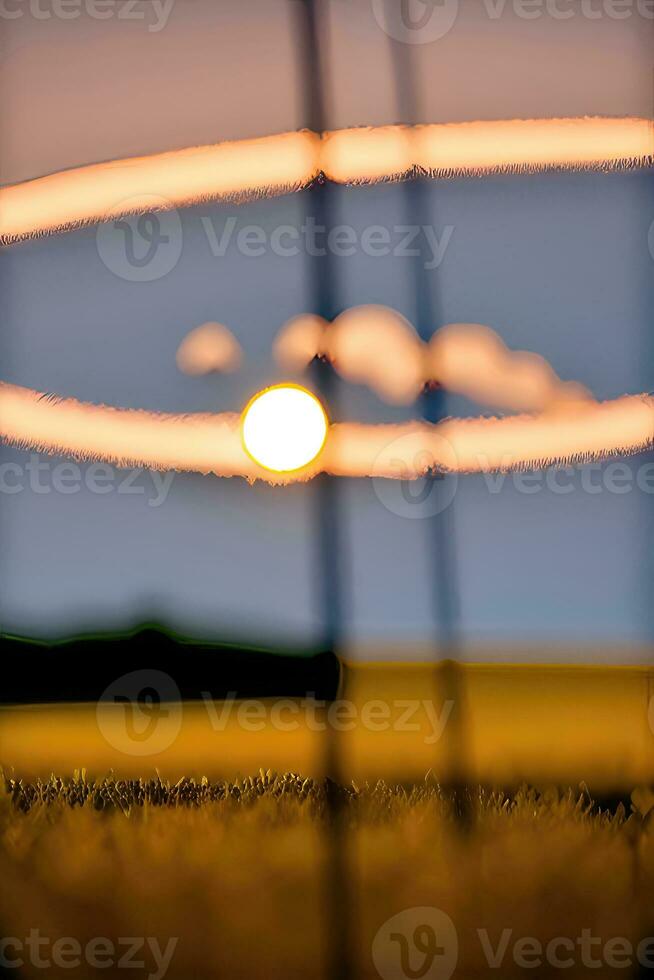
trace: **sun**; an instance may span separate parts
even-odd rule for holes
[[[322,450],[326,440],[329,422],[326,412],[321,402],[311,391],[293,383],[283,383],[262,390],[251,399],[242,413],[241,424],[242,439],[245,450],[254,461],[266,469],[281,473],[291,472],[302,468],[312,462]]]

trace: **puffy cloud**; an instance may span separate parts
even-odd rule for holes
[[[345,380],[367,385],[386,401],[395,404],[408,404],[415,400],[425,385],[438,385],[464,395],[481,404],[517,412],[539,412],[589,401],[591,395],[578,383],[561,381],[545,359],[535,353],[510,351],[492,329],[481,324],[451,324],[438,331],[427,345],[421,340],[409,322],[397,312],[382,306],[369,305],[356,307],[341,314],[330,325],[319,316],[307,315],[294,318],[282,329],[275,343],[275,357],[287,368],[299,371],[317,357],[325,357]]]
[[[232,372],[238,369],[242,360],[242,349],[233,335],[224,325],[214,322],[207,322],[191,330],[178,347],[176,357],[177,365],[183,373],[191,375],[202,375],[214,372]]]

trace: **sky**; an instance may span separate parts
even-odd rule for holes
[[[177,473],[164,498],[145,473],[127,488],[117,472],[104,492],[69,474],[70,491],[59,493],[54,459],[33,486],[28,454],[4,448],[1,459],[19,466],[5,473],[5,483],[23,489],[2,493],[0,517],[3,581],[0,621],[5,632],[53,637],[92,628],[122,628],[152,616],[192,636],[311,646],[321,636],[317,581],[316,494],[311,485],[283,488]],[[305,256],[243,255],[232,239],[223,256],[212,254],[209,226],[220,239],[231,218],[236,230],[253,225],[267,232],[304,221],[302,194],[241,206],[209,205],[181,212],[182,248],[174,269],[150,283],[125,280],[103,262],[95,228],[21,244],[3,253],[0,270],[6,317],[2,348],[4,380],[93,402],[166,411],[239,411],[255,391],[284,377],[272,356],[272,343],[287,318],[310,309]],[[428,275],[440,308],[440,323],[465,321],[487,323],[512,347],[533,350],[548,358],[561,378],[581,380],[600,399],[654,388],[651,325],[654,289],[647,231],[654,214],[651,174],[517,176],[430,184],[428,220],[441,238],[452,227],[442,263]],[[654,501],[637,459],[631,461],[632,489],[615,492],[613,479],[570,477],[571,492],[544,482],[532,492],[513,481],[461,476],[446,512],[454,525],[463,635],[473,644],[640,644],[651,635],[648,574]],[[339,480],[347,603],[345,637],[351,645],[428,644],[434,636],[430,520],[392,485]],[[335,260],[336,303],[343,308],[374,301],[413,316],[410,258],[360,253]],[[182,375],[175,362],[176,349],[189,330],[208,319],[227,324],[244,350],[244,364],[236,374],[198,378]],[[362,231],[381,222],[393,236],[405,216],[406,199],[402,185],[339,190],[335,220]],[[338,417],[382,422],[406,418],[418,409],[391,407],[362,387],[340,384]],[[454,397],[447,408],[454,414],[472,414],[480,409]]]
[[[93,162],[297,129],[305,125],[303,85],[299,70],[295,0],[125,0],[109,10],[106,20],[92,16],[94,0],[65,0],[70,18],[55,17],[59,0],[4,0],[4,7],[18,16],[3,18],[0,36],[0,129],[2,136],[0,183],[10,183]],[[653,64],[654,6],[647,0],[443,0],[434,6],[435,16],[411,47],[420,95],[419,116],[423,122],[594,115],[654,117]],[[324,67],[330,128],[401,122],[392,69],[393,38],[382,29],[384,0],[328,0],[321,4],[328,47]],[[421,0],[410,0],[418,24],[425,8]]]
[[[371,481],[337,481],[343,535],[344,647],[363,657],[410,657],[428,649],[444,632],[434,616],[434,521],[444,521],[454,543],[461,637],[470,658],[543,659],[543,648],[566,659],[639,659],[641,646],[654,639],[650,592],[654,531],[654,459],[632,458],[627,471],[604,467],[523,481],[466,476],[435,491],[451,503],[433,517],[442,499],[412,500],[410,488]],[[268,645],[312,646],[322,637],[315,486],[279,488],[181,473],[162,485],[149,474],[105,474],[3,447],[0,451],[0,629],[41,639],[127,627],[152,619],[193,637]],[[0,351],[3,380],[84,400],[167,412],[240,410],[255,391],[284,377],[272,357],[272,342],[289,317],[311,310],[307,256],[278,254],[269,237],[282,226],[303,227],[307,199],[301,194],[242,205],[204,205],[160,217],[160,229],[171,241],[144,273],[125,264],[125,234],[109,225],[16,245],[0,254],[4,321]],[[434,263],[433,235],[444,251],[427,275],[439,326],[452,322],[488,323],[509,346],[542,353],[562,378],[582,381],[599,399],[654,389],[654,232],[654,178],[651,173],[495,177],[432,183],[427,190],[420,258],[402,255],[402,227],[408,220],[406,187],[338,188],[331,220],[354,228],[358,243],[354,256],[334,258],[336,306],[383,303],[414,319],[412,262]],[[302,126],[288,2],[235,4],[175,3],[164,29],[150,33],[142,22],[16,18],[4,33],[0,74],[3,183],[103,159]],[[651,52],[642,20],[525,21],[510,14],[481,21],[462,3],[453,29],[435,42],[415,45],[425,120],[593,113],[646,115],[651,98]],[[368,4],[333,0],[330,126],[398,121],[387,65],[388,41]],[[187,332],[207,319],[226,323],[244,349],[244,364],[234,375],[193,378],[179,373],[174,354]],[[338,418],[395,422],[419,410],[387,406],[366,389],[338,383]],[[373,255],[363,244],[366,230],[376,225],[389,233],[389,254]],[[266,239],[262,255],[247,254],[237,235],[251,225]],[[462,398],[450,399],[447,411],[463,415],[480,411]]]

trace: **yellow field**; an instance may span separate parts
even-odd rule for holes
[[[338,704],[330,709],[297,700],[258,703],[199,701],[162,707],[162,715],[153,721],[152,737],[137,736],[127,725],[124,704],[102,704],[100,717],[95,704],[19,706],[0,711],[0,764],[26,778],[85,767],[92,772],[130,776],[151,774],[155,769],[174,780],[191,774],[231,779],[259,769],[292,770],[319,777],[324,771],[328,739],[340,749],[343,779],[359,781],[381,777],[408,782],[422,777],[429,768],[444,779],[498,785],[558,783],[572,786],[584,780],[596,791],[628,788],[654,781],[654,735],[650,725],[653,670],[648,667],[530,666],[453,665],[446,662],[437,667],[388,664],[344,665]]]

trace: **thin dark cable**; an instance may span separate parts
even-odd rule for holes
[[[325,883],[327,908],[326,974],[329,980],[349,980],[353,975],[353,911],[351,874],[348,856],[348,832],[344,793],[344,776],[339,736],[328,724],[325,736],[325,758],[327,814],[327,862]],[[314,480],[313,496],[316,508],[319,580],[323,629],[323,648],[333,654],[341,648],[343,613],[342,531],[339,510],[337,481],[324,474]],[[317,0],[292,0],[295,10],[301,70],[301,87],[305,94],[305,126],[320,134],[327,129],[322,69],[325,49],[324,26],[320,21]],[[324,255],[309,257],[308,281],[313,311],[331,322],[338,313],[333,258],[327,249]],[[320,176],[306,194],[305,218],[315,220],[316,228],[327,234],[335,189]],[[322,360],[313,363],[313,379],[332,419],[337,412],[334,370]]]
[[[642,865],[641,838],[644,829],[642,824],[636,824],[636,836],[632,843],[633,855],[633,894],[640,916],[639,928],[643,941],[653,935],[651,909],[644,893],[644,878]],[[654,602],[652,602],[652,585],[654,568],[653,551],[651,546],[654,535],[654,519],[649,505],[646,525],[643,529],[645,538],[650,546],[645,553],[645,566],[643,570],[642,581],[646,590],[645,598],[646,619],[645,626],[647,639],[650,647],[654,644]],[[644,363],[651,363],[654,352],[653,333],[649,330],[644,333]],[[647,183],[647,205],[643,206],[648,214],[654,213],[654,179],[651,175]],[[636,963],[631,974],[635,980],[639,980],[654,972],[652,968],[646,964]],[[654,303],[654,291],[651,276],[647,276],[644,284],[650,304]],[[651,118],[654,119],[654,73],[652,72],[651,99]],[[648,705],[652,694],[651,681],[648,692]],[[654,24],[650,32],[654,41]]]
[[[430,519],[431,533],[425,536],[429,546],[432,582],[432,606],[436,632],[436,673],[434,686],[437,694],[454,705],[449,717],[447,734],[450,753],[443,781],[452,801],[459,827],[468,827],[471,818],[470,805],[464,782],[465,734],[463,712],[464,685],[459,662],[460,650],[460,603],[458,591],[458,574],[453,513],[450,505]],[[414,321],[419,335],[423,341],[429,341],[437,325],[442,324],[443,314],[438,293],[438,269],[431,273],[426,269],[422,253],[411,258],[411,281],[414,298]],[[413,126],[420,124],[420,97],[417,85],[411,45],[394,40],[388,35],[401,123]],[[433,222],[434,210],[432,205],[434,189],[426,179],[416,174],[404,184],[408,224],[417,228],[423,224],[428,215]],[[437,423],[447,416],[446,395],[442,388],[423,392],[421,400],[422,417],[427,421]],[[441,476],[434,475],[427,478],[433,481],[432,492],[436,494],[444,492]],[[437,661],[440,651],[445,651],[447,658],[442,664]]]

